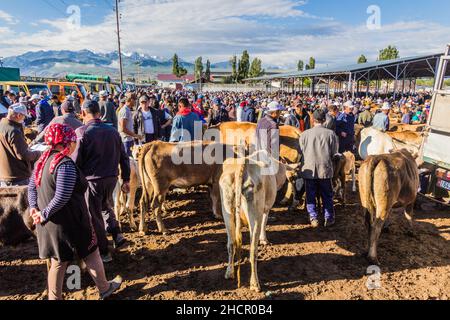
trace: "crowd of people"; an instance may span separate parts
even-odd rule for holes
[[[281,125],[291,125],[303,132],[300,142],[303,158],[303,178],[306,192],[306,207],[313,227],[319,227],[316,199],[317,194],[322,197],[325,211],[325,227],[331,227],[335,222],[332,184],[332,158],[338,153],[355,150],[355,124],[387,131],[390,125],[390,112],[394,111],[400,115],[402,123],[425,123],[430,108],[429,97],[425,94],[402,96],[396,101],[392,98],[368,97],[352,99],[347,93],[330,97],[320,93],[314,95],[284,92],[268,93],[260,91],[248,93],[229,92],[199,93],[183,90],[141,89],[136,92],[126,92],[115,97],[103,90],[98,96],[88,95],[82,104],[75,95],[68,96],[62,104],[45,91],[28,98],[24,93],[5,92],[0,98],[0,103],[8,109],[0,123],[0,187],[28,186],[31,215],[36,226],[40,258],[51,260],[48,277],[49,299],[61,299],[65,270],[75,255],[84,261],[99,290],[101,297],[106,299],[121,286],[121,277],[107,282],[103,264],[112,262],[107,235],[112,235],[114,248],[122,248],[126,243],[113,210],[113,193],[120,176],[124,193],[129,192],[130,170],[129,158],[133,146],[159,140],[167,142],[190,142],[194,137],[194,125],[200,121],[204,127],[212,127],[228,121],[257,123],[257,140],[261,147],[270,150],[270,143],[262,141],[263,132],[276,132]],[[24,127],[36,128],[38,135],[31,145],[26,144]],[[43,152],[30,147],[44,142],[47,147]]]

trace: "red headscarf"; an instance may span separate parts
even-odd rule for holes
[[[177,115],[184,116],[186,116],[193,112],[192,111],[190,107],[180,107],[178,112]]]
[[[63,158],[69,155],[70,151],[70,144],[77,141],[77,137],[74,130],[68,126],[63,124],[54,124],[46,129],[45,136],[45,143],[51,148],[42,155],[38,161],[36,166],[35,177],[35,184],[39,187],[41,183],[43,172],[45,166],[47,161],[57,145],[63,145],[64,150],[58,153],[53,159],[50,165],[50,174],[53,174],[57,166]]]

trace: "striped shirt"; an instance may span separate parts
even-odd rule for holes
[[[58,167],[56,171],[56,188],[54,197],[46,208],[41,209],[41,215],[44,221],[45,222],[49,220],[55,213],[59,211],[67,204],[71,197],[77,180],[77,171],[75,165],[71,162],[65,162]],[[35,180],[35,175],[33,174],[30,179],[28,197],[30,208],[35,209],[40,209],[37,202],[38,196]]]

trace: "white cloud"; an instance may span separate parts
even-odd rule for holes
[[[6,12],[1,10],[0,11],[0,21],[3,21],[7,23],[8,24],[13,25],[19,23],[19,20],[14,17]]]
[[[284,0],[225,0],[127,0],[122,3],[122,35],[123,49],[128,52],[137,51],[159,56],[169,57],[176,51],[184,60],[191,60],[200,55],[214,62],[228,60],[231,55],[240,53],[247,48],[251,55],[262,57],[264,64],[293,66],[298,59],[308,60],[310,56],[316,57],[318,66],[326,64],[353,63],[362,52],[371,60],[375,60],[378,50],[390,44],[396,45],[403,56],[442,51],[448,39],[450,27],[424,21],[386,25],[380,30],[371,31],[364,26],[352,26],[337,22],[328,17],[318,17],[301,10],[306,1]],[[16,55],[32,50],[75,50],[88,49],[98,52],[107,52],[116,50],[115,15],[111,10],[97,25],[82,25],[81,29],[74,31],[68,28],[66,19],[48,20],[40,20],[39,24],[49,26],[48,30],[17,34],[13,32],[0,29],[0,47],[3,55]],[[298,25],[284,24],[282,20],[299,21]]]

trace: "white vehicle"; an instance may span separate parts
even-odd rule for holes
[[[450,43],[446,49],[445,54],[441,58],[436,76],[434,91],[427,127],[427,132],[424,140],[422,157],[429,174],[427,195],[431,195],[433,198],[441,200],[446,204],[449,204],[450,196],[450,84]]]

